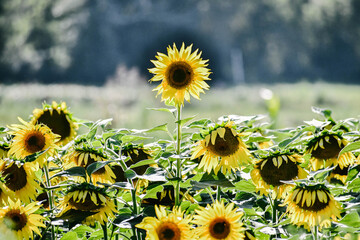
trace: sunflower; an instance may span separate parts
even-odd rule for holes
[[[74,149],[69,151],[68,153],[63,156],[64,164],[64,168],[67,169],[77,166],[80,166],[86,168],[91,164],[95,162],[100,162],[107,161],[108,157],[100,150],[93,147],[84,146],[84,145],[82,146],[78,146],[74,147]],[[109,166],[105,164],[105,166],[92,173],[91,178],[94,184],[98,182],[112,184],[110,183],[114,183],[115,175]],[[76,179],[80,179],[78,176]]]
[[[5,195],[8,191],[12,194],[8,196],[16,198],[14,199],[19,199],[25,203],[29,203],[30,201],[35,199],[37,194],[37,190],[40,189],[40,185],[36,180],[36,174],[35,172],[39,169],[32,163],[23,163],[12,161],[6,161],[2,160],[0,163],[0,172],[4,179],[3,189],[7,189],[1,193]]]
[[[167,213],[164,206],[159,206],[155,205],[156,218],[154,217],[145,217],[142,222],[136,225],[137,228],[141,228],[146,230],[146,240],[188,240],[193,239],[193,234],[190,228],[189,224],[191,220],[189,216],[183,217],[185,212],[180,210],[182,209],[174,207],[171,213]]]
[[[57,103],[53,100],[52,105],[43,104],[43,109],[33,109],[33,116],[31,120],[31,124],[43,124],[47,126],[51,129],[53,133],[58,134],[60,138],[57,144],[62,145],[66,144],[73,139],[76,135],[76,131],[78,128],[78,124],[72,119],[72,115],[68,110],[65,102]]]
[[[174,186],[172,185],[163,185],[163,190],[159,192],[156,193],[156,198],[144,198],[140,201],[142,206],[149,205],[153,206],[155,205],[159,205],[168,206],[170,207],[175,205],[175,199]],[[188,201],[192,203],[196,202],[194,198],[187,192],[185,188],[181,188],[180,191],[180,198],[183,198]]]
[[[286,198],[283,205],[287,205],[287,212],[290,218],[290,222],[298,226],[303,226],[308,230],[313,227],[318,226],[321,228],[324,227],[330,227],[331,223],[331,220],[335,221],[340,217],[341,205],[334,198],[327,187],[322,184],[310,185],[300,184],[299,186],[295,186],[290,192],[290,193]]]
[[[94,213],[93,215],[86,217],[83,221],[84,224],[92,226],[97,221],[102,225],[107,222],[108,222],[110,218],[114,218],[114,213],[117,212],[115,204],[113,200],[106,193],[104,188],[97,187],[91,184],[85,183],[74,185],[65,193],[65,197],[61,200],[59,208],[62,209],[58,216],[61,217],[65,213],[72,209],[85,212],[90,212]]]
[[[343,148],[349,143],[341,135],[341,133],[330,133],[324,130],[319,136],[315,136],[311,139],[307,145],[306,152],[312,155],[310,161],[312,170],[316,171],[316,170],[334,165],[338,165],[341,169],[350,165],[354,163],[355,157],[351,152],[347,152],[338,156],[342,148]]]
[[[31,203],[25,206],[21,205],[20,200],[18,200],[15,202],[9,200],[9,205],[0,210],[0,231],[3,230],[7,231],[7,236],[16,236],[16,238],[9,238],[12,239],[34,239],[34,233],[41,235],[39,228],[42,227],[46,227],[43,222],[46,219],[40,215],[34,213],[41,207],[35,202]]]
[[[42,167],[46,162],[47,157],[55,155],[57,147],[56,143],[58,140],[58,135],[54,134],[47,125],[40,124],[36,124],[28,123],[23,120],[19,118],[19,119],[23,125],[14,124],[8,128],[12,130],[9,134],[15,135],[10,144],[9,156],[13,156],[18,159],[23,159],[28,156],[42,151],[46,151],[38,157],[35,161]]]
[[[131,165],[135,164],[143,160],[147,160],[152,158],[148,150],[143,147],[142,145],[136,145],[130,144],[125,146],[124,146],[121,152],[124,156],[128,156],[130,158],[129,159],[126,163],[127,167],[131,167]],[[149,166],[147,163],[146,165],[142,165],[137,167],[131,168],[139,175],[143,175],[146,171]]]
[[[150,81],[162,81],[160,85],[152,91],[158,91],[157,95],[162,94],[162,101],[174,102],[176,106],[183,105],[184,99],[189,102],[191,95],[197,99],[200,99],[200,93],[204,93],[203,89],[208,90],[209,86],[204,80],[210,80],[209,76],[211,72],[207,67],[208,60],[202,60],[200,51],[199,54],[197,49],[195,52],[191,53],[192,45],[185,48],[184,42],[179,52],[174,42],[173,49],[169,45],[167,49],[168,54],[159,53],[156,57],[158,59],[150,61],[156,66],[153,68],[149,69],[150,73],[154,74]]]
[[[344,186],[346,184],[346,180],[348,175],[349,166],[342,168],[342,169],[337,165],[332,171],[331,169],[329,176],[327,177],[327,181],[331,183],[334,182],[338,182],[339,184],[339,180]]]
[[[284,153],[276,152],[278,153],[273,153],[259,160],[255,163],[254,168],[251,172],[251,177],[258,191],[262,194],[266,195],[271,192],[273,198],[281,198],[285,197],[286,189],[292,186],[283,182],[284,181],[289,181],[297,179],[302,179],[307,177],[307,173],[298,165],[304,161],[302,157],[295,153],[289,153],[291,152]]]
[[[250,155],[249,151],[246,146],[241,139],[239,134],[232,126],[233,122],[229,122],[224,125],[217,125],[206,134],[205,133],[204,139],[197,142],[192,150],[193,151],[191,159],[195,159],[202,156],[199,166],[199,168],[203,168],[206,172],[210,173],[213,169],[216,175],[220,168],[222,168],[222,173],[231,172],[231,170],[239,169],[240,164],[245,164],[250,162]]]
[[[200,206],[200,209],[195,210],[196,214],[194,217],[193,223],[197,225],[196,231],[199,237],[199,240],[214,240],[218,239],[227,240],[235,240],[244,239],[245,237],[244,233],[245,229],[241,221],[240,220],[244,213],[237,211],[236,207],[234,210],[234,203],[230,203],[225,207],[223,202],[215,201],[211,207],[208,203],[206,208]]]

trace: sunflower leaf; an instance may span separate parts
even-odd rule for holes
[[[190,181],[191,185],[196,189],[202,189],[206,188],[210,186],[231,187],[235,187],[225,176],[225,175],[220,172],[219,172],[216,174],[215,175],[212,171],[210,174],[206,173],[204,173],[200,180],[201,181]]]
[[[242,180],[236,183],[235,184],[235,189],[240,190],[246,192],[256,192],[256,188],[254,184],[250,181]]]
[[[32,162],[36,160],[38,158],[48,150],[48,148],[44,150],[43,150],[27,156],[24,158],[24,162]]]
[[[78,167],[73,167],[69,169],[62,171],[52,176],[50,179],[57,177],[66,176],[80,176],[86,178],[86,173],[85,168],[77,166]]]
[[[125,178],[129,179],[133,179],[133,178],[137,177],[137,176],[136,172],[131,169],[127,169],[124,173]]]
[[[192,128],[201,128],[206,127],[210,122],[211,124],[211,120],[204,118],[206,119],[202,119],[195,121],[194,121],[188,124],[187,127]]]
[[[147,160],[142,160],[138,162],[131,165],[130,168],[134,168],[146,165],[155,164],[157,163],[152,159],[145,159]]]
[[[149,110],[159,111],[172,113],[173,114],[177,111],[176,108],[146,108]]]
[[[348,152],[360,149],[360,141],[355,141],[357,142],[353,142],[347,145],[340,151],[339,156],[347,152]]]
[[[151,139],[151,137],[138,136],[134,135],[125,135],[121,137],[121,141],[124,143],[138,141],[149,139]]]
[[[90,176],[95,172],[102,168],[111,162],[113,161],[103,161],[101,162],[95,162],[90,164],[86,169],[87,174]]]
[[[343,224],[347,226],[358,228],[360,228],[360,218],[358,213],[356,212],[358,211],[352,211],[350,212],[344,216],[345,217],[338,222],[342,224]]]
[[[190,121],[196,117],[198,115],[196,115],[183,119],[176,121],[175,122],[176,124],[180,124],[180,126],[182,126],[189,121]]]
[[[147,133],[158,131],[163,131],[168,132],[167,123],[165,124],[163,124],[152,128],[145,131]]]

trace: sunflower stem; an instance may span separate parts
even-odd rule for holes
[[[176,166],[176,176],[177,180],[175,188],[175,206],[179,206],[180,204],[180,190],[181,172],[181,160],[180,156],[181,140],[181,105],[177,105],[177,136],[176,153],[178,157],[177,159]]]
[[[106,240],[108,239],[107,228],[107,224],[105,221],[103,225],[101,225],[103,232],[103,239]]]
[[[51,190],[46,190],[48,195],[50,211],[51,211],[51,217],[53,214],[54,208],[53,195],[53,191],[50,189]],[[51,183],[49,175],[48,163],[47,162],[44,166],[44,170],[46,181],[46,187],[49,188],[51,188]],[[51,239],[54,240],[55,240],[55,226],[51,224],[51,222],[50,221],[51,227]]]
[[[318,227],[316,226],[314,226],[313,231],[313,239],[316,240],[318,239]]]
[[[220,202],[221,198],[221,187],[219,186],[217,186],[216,200]]]

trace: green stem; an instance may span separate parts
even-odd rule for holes
[[[316,240],[318,239],[318,227],[316,226],[314,226],[313,231],[313,239]]]
[[[53,195],[53,191],[50,189],[51,190],[46,190],[48,195],[50,211],[51,211],[51,218],[53,215],[54,208]],[[51,184],[50,180],[48,167],[48,163],[47,162],[44,166],[44,169],[46,181],[46,187],[49,188],[51,188]],[[55,226],[50,223],[51,225],[51,239],[54,240],[55,240]]]
[[[221,187],[219,186],[217,186],[217,189],[216,200],[220,202],[221,198]]]
[[[177,180],[175,188],[175,206],[179,206],[180,204],[180,183],[182,175],[181,172],[181,160],[180,156],[181,150],[180,152],[181,144],[181,105],[178,105],[177,108],[177,140],[176,151],[178,158],[177,157],[176,168],[176,176]]]
[[[103,225],[101,225],[103,232],[103,236],[104,238],[102,239],[107,240],[108,239],[107,228],[107,224],[105,221]]]
[[[136,197],[136,186],[133,185],[133,181],[131,180],[129,180],[131,185],[132,185],[134,189],[131,189],[131,193],[133,204],[133,214],[134,216],[138,214],[137,202]]]
[[[275,198],[274,200],[272,199],[270,193],[269,196],[269,201],[272,208],[272,224],[275,225],[276,225],[278,220],[277,217],[277,201]],[[276,229],[276,233],[275,237],[273,234],[270,238],[271,239],[280,237],[278,231],[277,227]]]

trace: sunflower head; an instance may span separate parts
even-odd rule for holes
[[[174,186],[172,185],[163,185],[163,190],[159,192],[156,193],[156,198],[143,198],[141,202],[142,207],[143,206],[148,205],[148,206],[161,205],[169,207],[173,207],[175,204],[175,197]],[[180,198],[183,198],[191,202],[195,202],[194,198],[188,193],[187,192],[185,188],[181,188],[180,191]]]
[[[272,193],[273,198],[280,198],[285,196],[286,190],[290,185],[283,182],[293,180],[306,178],[307,174],[301,167],[302,166],[298,165],[304,161],[302,157],[299,154],[289,151],[281,152],[278,151],[270,153],[266,156],[263,157],[255,163],[254,168],[251,172],[251,177],[258,190],[261,194],[265,194]]]
[[[71,150],[63,156],[64,164],[64,169],[68,169],[75,166],[78,166],[86,168],[91,164],[95,162],[103,162],[108,160],[108,156],[99,149],[90,146],[84,145],[77,145]],[[106,183],[110,184],[114,182],[115,175],[109,166],[105,164],[105,166],[92,173],[91,176],[92,182],[97,183],[97,182]]]
[[[12,130],[8,133],[14,136],[10,144],[9,156],[12,156],[18,159],[23,159],[30,155],[42,152],[44,153],[37,157],[36,162],[42,166],[45,164],[47,157],[55,155],[57,147],[56,143],[59,139],[59,135],[54,134],[47,125],[40,124],[36,124],[28,123],[19,118],[23,125],[13,125],[8,128]]]
[[[318,135],[313,137],[308,143],[306,149],[306,153],[312,154],[310,159],[311,165],[312,170],[316,171],[316,170],[334,165],[339,165],[340,169],[346,167],[354,163],[355,157],[351,152],[347,152],[338,156],[342,148],[346,146],[348,142],[342,136],[341,132],[332,133],[324,130]]]
[[[331,183],[339,183],[343,185],[347,184],[346,183],[346,181],[348,174],[349,166],[342,168],[341,168],[337,165],[332,171],[331,169],[329,176],[327,177],[327,181]]]
[[[208,60],[203,60],[200,53],[198,51],[192,52],[192,45],[185,48],[184,42],[179,51],[174,42],[173,49],[169,45],[167,49],[167,54],[160,53],[156,56],[157,60],[150,61],[156,66],[153,68],[149,69],[150,73],[154,74],[150,81],[162,81],[160,85],[153,90],[158,91],[157,95],[162,94],[162,101],[174,102],[176,106],[183,105],[185,99],[186,101],[190,101],[190,95],[200,100],[200,93],[204,93],[204,89],[208,90],[209,87],[205,80],[210,80],[209,76],[211,72],[207,67]]]
[[[174,207],[170,213],[167,212],[164,206],[159,206],[155,205],[155,209],[156,217],[145,217],[142,222],[136,225],[136,227],[146,230],[146,240],[156,239],[163,240],[188,240],[192,239],[193,235],[189,224],[191,220],[189,216],[184,217],[184,212],[180,208]]]
[[[331,224],[331,220],[337,220],[340,216],[341,206],[334,198],[327,187],[323,184],[310,185],[301,184],[294,187],[290,194],[286,198],[283,205],[287,205],[287,212],[289,216],[292,223],[299,226],[303,226],[308,229],[315,226],[324,227],[329,227]]]
[[[15,201],[9,200],[9,205],[0,210],[0,223],[1,229],[6,230],[15,235],[16,235],[17,239],[33,239],[35,233],[41,236],[39,228],[42,227],[46,227],[43,222],[45,218],[38,214],[33,214],[38,210],[40,206],[35,202],[31,203],[27,205],[21,205],[20,200]]]
[[[72,118],[72,114],[68,110],[65,102],[57,103],[54,101],[51,105],[43,104],[43,109],[34,109],[32,118],[31,123],[36,124],[43,124],[49,127],[52,131],[54,133],[60,136],[60,138],[57,144],[64,145],[73,139],[76,135],[76,130],[78,129],[78,125]]]
[[[233,127],[233,122],[229,122],[219,125],[215,125],[215,127],[211,128],[203,135],[204,139],[197,142],[192,150],[193,153],[191,158],[195,159],[201,156],[203,156],[198,168],[202,168],[209,173],[213,170],[217,173],[222,167],[222,173],[230,172],[239,168],[240,165],[250,163],[250,155],[249,151],[246,146],[241,139],[239,134]]]
[[[244,213],[237,211],[236,207],[234,210],[234,203],[231,203],[224,207],[224,202],[215,201],[212,206],[208,204],[206,208],[202,207],[194,211],[197,213],[194,217],[193,223],[197,226],[196,230],[199,238],[199,240],[211,240],[222,239],[220,240],[244,239],[245,235],[244,234],[245,229],[242,224],[241,219]]]
[[[137,145],[129,144],[125,146],[124,146],[122,150],[122,154],[129,157],[129,159],[126,163],[126,164],[129,168],[130,166],[139,162],[143,160],[151,159],[151,156],[148,150],[143,147],[142,145]],[[146,171],[149,166],[148,163],[147,165],[143,165],[133,168],[132,169],[139,175],[143,175]]]
[[[85,183],[74,185],[66,191],[65,195],[60,204],[61,213],[58,215],[60,216],[72,209],[84,212],[93,212],[94,214],[85,218],[86,219],[82,222],[88,225],[93,225],[97,220],[101,225],[108,221],[109,218],[113,218],[115,213],[117,212],[116,207],[113,200],[109,196],[106,192],[106,188],[101,188],[91,184]]]
[[[18,199],[28,204],[31,200],[34,200],[37,194],[37,190],[41,188],[38,182],[35,174],[37,167],[32,163],[26,163],[11,161],[6,161],[2,160],[0,163],[0,172],[4,180],[3,185],[3,190],[2,194],[6,194],[11,193],[8,197]]]

